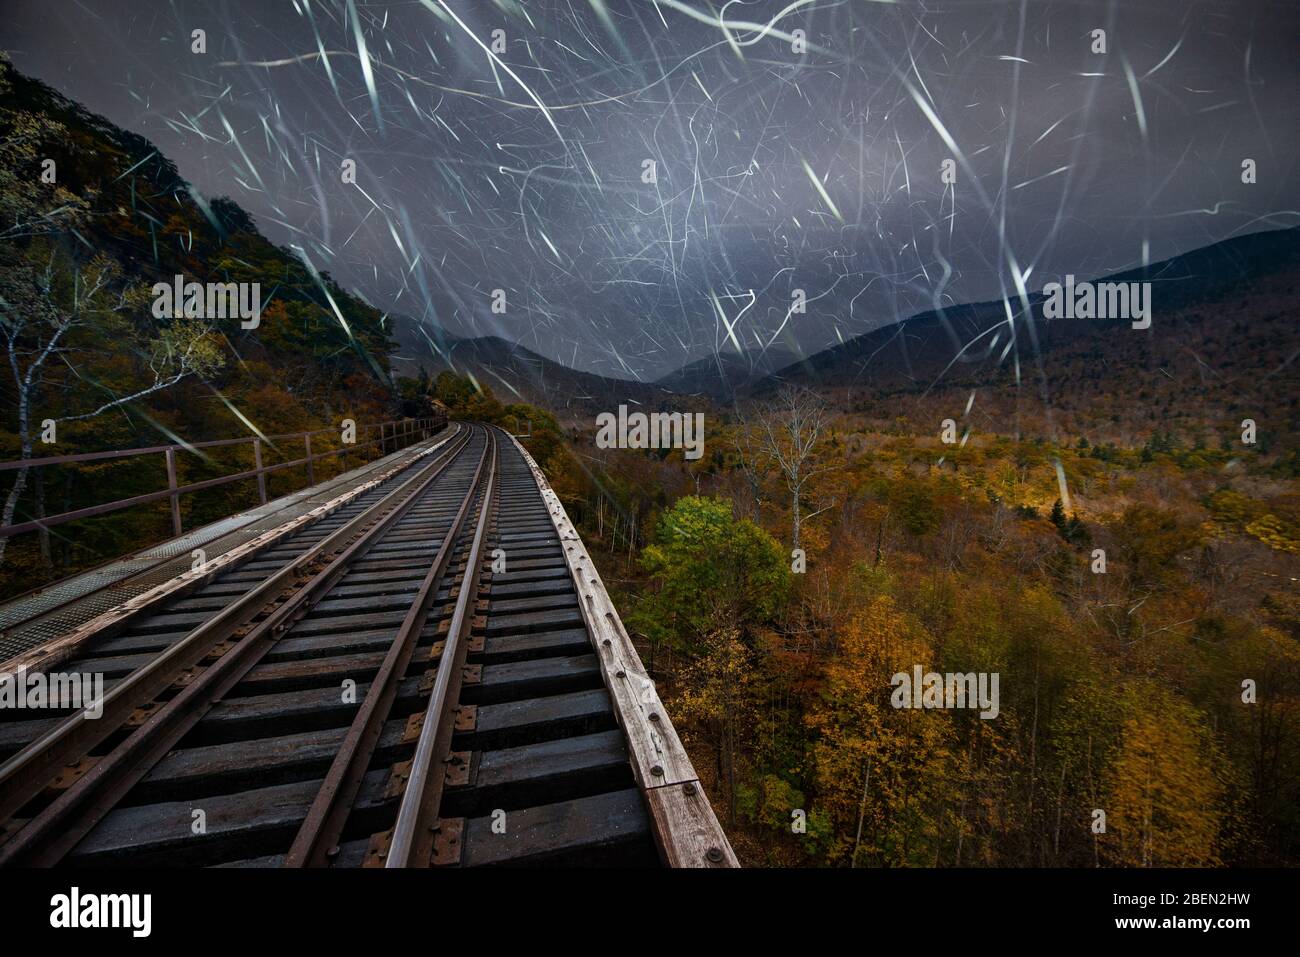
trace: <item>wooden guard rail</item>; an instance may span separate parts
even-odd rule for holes
[[[268,502],[266,476],[275,472],[306,465],[308,487],[315,484],[314,462],[378,445],[381,456],[428,437],[447,425],[446,414],[440,413],[428,418],[409,418],[357,426],[359,436],[373,431],[375,437],[364,442],[358,441],[324,452],[312,452],[312,437],[340,432],[333,428],[264,437],[267,442],[303,440],[305,453],[303,458],[272,465],[263,465],[263,437],[252,436],[192,443],[76,454],[0,462],[0,472],[161,454],[165,457],[168,481],[166,489],[1,527],[0,539],[81,519],[90,518],[165,499],[170,499],[173,533],[178,537],[183,531],[180,508],[180,496],[256,477],[261,504]],[[178,485],[176,452],[241,445],[251,442],[255,468],[228,475],[183,485]]]
[[[565,560],[579,597],[581,611],[593,641],[606,689],[610,695],[617,720],[626,737],[634,778],[646,801],[652,831],[664,863],[671,867],[732,868],[741,866],[717,819],[690,760],[591,559],[577,531],[543,473],[516,437],[510,436],[533,474],[564,550]]]

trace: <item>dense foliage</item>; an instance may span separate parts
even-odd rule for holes
[[[737,419],[713,427],[704,461],[617,451],[596,453],[586,499],[578,506],[591,549],[602,561],[715,804],[744,860],[751,864],[1135,866],[1293,863],[1300,858],[1300,607],[1294,595],[1300,522],[1294,481],[1277,478],[1286,451],[1221,443],[1217,449],[1173,429],[1129,443],[1107,431],[1050,442],[987,431],[954,450],[914,419],[830,408],[830,427],[811,464],[828,467],[806,488],[801,545],[807,550],[807,572],[792,572],[790,497],[782,474],[749,456],[751,425]],[[891,705],[891,677],[919,665],[926,671],[999,673],[1001,708],[992,721],[971,710],[909,710]],[[1063,502],[1056,463],[1068,481],[1069,505]]]

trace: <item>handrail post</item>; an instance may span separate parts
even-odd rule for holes
[[[266,477],[263,468],[261,445],[261,440],[258,436],[253,438],[255,467],[257,472],[257,477],[260,500],[262,504],[266,504],[268,500],[267,495]]]
[[[183,485],[179,481],[177,451],[192,446],[181,444],[74,454],[13,461],[0,461],[0,472],[21,468],[38,469],[49,466],[98,461],[117,461],[138,456],[164,454],[168,476],[167,488],[106,503],[74,509],[51,516],[38,514],[29,520],[0,526],[0,537],[7,538],[20,534],[45,530],[64,523],[110,514],[122,509],[169,500],[173,531],[178,537],[185,530],[180,507],[180,496],[252,477],[257,477],[261,503],[269,502],[268,476],[295,463],[287,461],[268,467],[261,453],[262,437],[245,435],[234,438],[194,443],[193,449],[209,447],[235,448],[246,441],[253,441],[255,468],[241,469],[235,474]],[[370,423],[357,427],[365,435],[370,428],[380,429],[382,447],[396,451],[406,443],[428,438],[431,430],[446,428],[445,412],[428,418],[408,417],[383,423]],[[355,451],[356,440],[320,454],[314,453],[311,432],[305,431],[277,436],[287,441],[301,436],[304,441],[307,482],[312,486],[316,485],[315,460],[337,459],[338,475],[349,470],[348,455]],[[333,429],[316,430],[328,436]]]
[[[178,484],[174,448],[168,447],[165,452],[168,481],[170,492],[170,505],[174,537],[179,537],[182,533],[182,525],[179,504],[179,496],[177,492]]]

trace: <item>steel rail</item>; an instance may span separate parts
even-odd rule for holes
[[[125,724],[127,719],[226,642],[268,632],[268,627],[287,630],[289,610],[305,612],[302,596],[312,595],[330,569],[343,570],[361,545],[367,545],[384,532],[447,467],[469,443],[469,429],[448,450],[313,547],[119,683],[103,698],[101,717],[89,720],[89,707],[70,716],[0,766],[0,821],[9,820],[42,790],[57,770],[79,759]],[[93,769],[45,810],[66,805],[91,779],[98,780],[112,763],[116,752],[101,759]],[[43,812],[0,848],[0,864],[7,862],[19,848],[28,848],[30,841],[21,837],[47,815]],[[136,730],[129,742],[189,695],[200,682],[193,682]],[[211,674],[221,663],[238,657],[228,652],[203,674]],[[239,639],[235,651],[251,643]],[[256,625],[252,623],[269,609],[269,614]]]
[[[495,443],[489,436],[465,496],[381,664],[284,861],[284,867],[327,866],[341,839],[354,802],[359,792],[398,693],[398,687],[410,663],[433,602],[440,588],[469,512],[483,484],[484,471],[495,472]],[[461,594],[469,592],[469,564],[461,584]],[[481,508],[485,511],[490,506],[485,494]],[[439,668],[447,661],[445,645]]]
[[[38,619],[53,615],[74,604],[106,590],[121,587],[135,579],[157,572],[159,568],[176,559],[176,555],[158,555],[126,576],[80,594],[74,594],[40,610],[26,619],[14,621],[1,635],[27,626]],[[458,423],[448,423],[455,427],[431,448],[411,457],[409,461],[390,468],[386,473],[380,459],[365,465],[376,466],[353,491],[360,489],[378,478],[379,483],[384,483],[419,463],[422,458],[437,451],[462,434],[465,428]],[[313,495],[347,486],[351,473],[341,473],[314,486],[310,486],[289,494],[305,496],[294,503],[289,503],[288,507],[304,502]],[[118,563],[141,561],[141,556],[161,546],[151,545],[138,551],[114,558],[76,572],[73,578],[100,572]],[[307,526],[295,525],[279,534],[242,558],[238,564],[222,569],[223,573],[233,571],[240,565],[255,558],[281,542],[284,535],[300,532]],[[57,582],[36,587],[0,603],[0,609],[5,609],[45,593],[63,583]],[[190,536],[201,535],[217,524],[239,516],[223,518],[189,530],[183,535]],[[236,532],[256,523],[259,518],[249,518],[243,524],[233,527],[217,538]],[[311,520],[310,525],[332,513],[335,508]],[[204,584],[204,580],[196,580],[191,587],[196,588]],[[206,546],[209,542],[195,542],[200,547]],[[346,507],[350,500],[336,507]],[[242,514],[247,515],[258,510],[254,509]],[[279,506],[276,511],[282,510],[285,506]],[[398,451],[412,448],[408,446]]]
[[[99,760],[90,771],[41,812],[0,849],[0,866],[19,864],[54,866],[197,724],[199,720],[257,664],[299,617],[305,615],[316,597],[326,594],[358,559],[383,537],[414,505],[468,444],[468,439],[402,487],[414,489],[336,555],[289,598],[253,627],[245,637],[150,717],[119,746]],[[396,492],[383,501],[392,502]]]
[[[483,547],[494,506],[493,497],[496,492],[498,451],[496,431],[488,428],[492,462],[472,545],[466,559],[464,574],[412,763],[408,782],[400,803],[385,864],[386,868],[430,866],[436,822],[445,781],[444,770],[438,756],[449,752],[455,723],[450,720],[450,708],[458,701],[463,673],[464,650],[472,623],[471,604],[475,599],[483,561]]]

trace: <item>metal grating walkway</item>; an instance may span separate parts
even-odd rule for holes
[[[0,606],[0,664],[56,638],[135,597],[192,569],[191,551],[203,547],[213,558],[272,530],[365,483],[377,474],[393,468],[404,468],[441,446],[457,429],[453,426],[424,442],[417,443],[328,480],[200,528],[124,558],[77,575]]]

